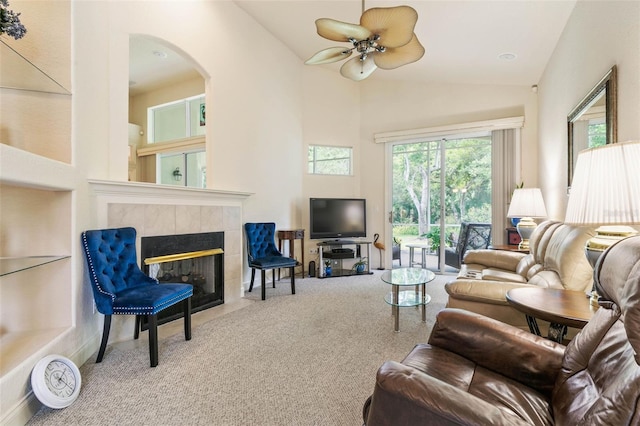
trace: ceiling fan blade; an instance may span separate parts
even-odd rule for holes
[[[373,59],[377,67],[388,70],[397,68],[404,65],[417,61],[424,55],[425,51],[424,47],[420,43],[414,33],[414,35],[410,42],[398,48],[387,48],[385,52],[377,52],[373,54]]]
[[[379,44],[386,47],[396,48],[405,45],[411,41],[415,26],[417,22],[418,16],[417,12],[412,8],[408,6],[399,6],[388,8],[372,8],[365,11],[361,17],[360,21],[360,25],[368,29],[372,33],[380,36]]]
[[[340,70],[341,75],[347,78],[351,79],[355,81],[360,81],[366,78],[370,75],[378,68],[370,56],[365,59],[365,61],[360,61],[360,57],[357,56],[344,63]]]
[[[317,33],[321,36],[332,41],[349,42],[350,37],[357,40],[362,40],[366,39],[372,35],[370,30],[360,25],[342,22],[328,18],[321,18],[316,20]]]
[[[326,49],[320,51],[315,54],[304,63],[310,65],[314,65],[325,64],[339,61],[349,57],[352,53],[352,50],[344,47],[334,47]]]

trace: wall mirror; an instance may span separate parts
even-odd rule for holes
[[[579,152],[585,149],[617,142],[617,132],[616,105],[617,101],[616,74],[615,64],[607,73],[583,99],[569,114],[567,118],[568,126],[568,185],[570,189],[574,170]]]

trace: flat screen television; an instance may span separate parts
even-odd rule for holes
[[[366,199],[328,198],[310,198],[310,239],[326,239],[324,240],[336,239],[366,237]]]

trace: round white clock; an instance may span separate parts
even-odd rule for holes
[[[67,407],[73,403],[79,395],[81,384],[81,376],[78,368],[72,361],[65,357],[58,355],[50,355],[41,359],[34,367],[31,374],[31,383],[34,394],[43,404],[51,408],[58,409]]]

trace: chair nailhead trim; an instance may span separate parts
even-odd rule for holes
[[[89,267],[91,274],[91,278],[95,284],[98,289],[100,293],[110,296],[113,302],[115,299],[115,294],[106,291],[102,289],[99,283],[92,260],[88,246],[86,236],[86,232],[82,232],[83,243],[87,257],[86,255],[88,261]]]

